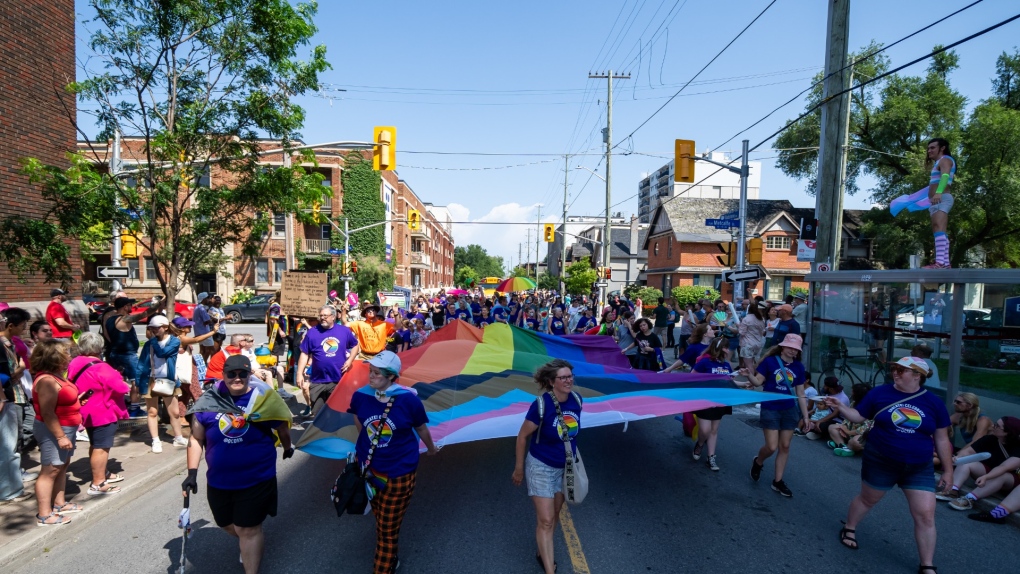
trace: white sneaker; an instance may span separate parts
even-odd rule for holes
[[[153,453],[162,453],[162,445],[159,439],[152,439],[151,449]]]
[[[78,430],[76,433],[76,442],[90,442],[88,435],[85,430]]]
[[[172,442],[173,446],[178,447],[186,447],[190,444],[188,440],[182,436],[176,436]]]

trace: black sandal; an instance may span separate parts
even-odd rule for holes
[[[845,526],[840,530],[840,542],[845,547],[852,550],[859,550],[859,545],[856,537],[856,533],[855,529],[848,529]],[[848,535],[854,534],[853,539]],[[853,546],[847,543],[852,541]],[[845,522],[842,523],[845,525]]]
[[[918,574],[923,574],[927,571],[935,572],[937,574],[937,568],[933,565],[919,565],[918,570]]]

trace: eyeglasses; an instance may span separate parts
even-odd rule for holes
[[[246,342],[253,343],[254,341],[253,337],[248,339],[245,339]]]
[[[1000,421],[997,421],[993,424],[992,428],[997,429],[1004,430],[1004,426]]]
[[[565,382],[574,380],[574,376],[571,374],[572,375],[562,376],[557,376],[556,375],[555,380]]]
[[[242,378],[248,378],[250,375],[250,371],[245,370],[241,369],[242,370],[233,370],[225,372],[225,377],[229,379]]]

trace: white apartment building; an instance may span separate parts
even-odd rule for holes
[[[659,169],[645,177],[639,183],[639,208],[638,217],[640,223],[650,223],[650,218],[659,204],[667,199],[679,195],[690,198],[739,199],[740,185],[739,175],[707,162],[695,161],[694,181],[697,185],[674,182],[675,162],[671,161]],[[749,164],[748,199],[758,199],[761,179],[761,161],[751,161]],[[716,161],[725,163],[733,159],[728,152],[714,152],[708,157]]]

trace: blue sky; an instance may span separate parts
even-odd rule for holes
[[[562,213],[564,159],[545,155],[446,155],[413,152],[467,152],[493,154],[594,154],[570,159],[570,215],[604,214],[605,184],[574,166],[597,167],[605,118],[606,80],[588,80],[589,71],[629,72],[632,79],[615,81],[613,118],[614,144],[630,134],[766,6],[769,0],[651,0],[528,2],[345,2],[322,0],[319,7],[317,43],[326,44],[333,68],[321,78],[329,85],[319,96],[300,99],[309,119],[302,135],[305,142],[370,139],[373,125],[396,125],[398,172],[424,201],[450,206],[456,220],[536,221],[538,204],[542,204],[543,221],[557,221]],[[827,3],[820,0],[779,0],[733,46],[653,119],[616,150],[639,152],[613,158],[613,202],[626,216],[637,212],[636,188],[640,177],[667,162],[676,138],[695,139],[699,152],[715,147],[809,85],[811,76],[823,67]],[[969,3],[965,1],[857,0],[851,3],[850,48],[857,49],[873,39],[887,44]],[[989,95],[996,56],[1015,47],[1020,23],[1015,22],[959,47],[960,67],[950,79],[973,104]],[[895,66],[928,52],[935,44],[952,42],[1015,14],[1016,2],[988,0],[886,52]],[[478,243],[496,255],[517,260],[518,244],[528,239],[524,226],[454,225],[457,244]],[[762,199],[790,199],[796,206],[814,206],[805,182],[789,179],[773,166],[775,154],[767,144],[751,157],[763,161]],[[794,102],[744,135],[753,145],[804,110],[802,101]],[[866,191],[845,201],[847,208],[868,207]],[[739,154],[740,137],[721,148]],[[923,74],[924,62],[903,72]]]

